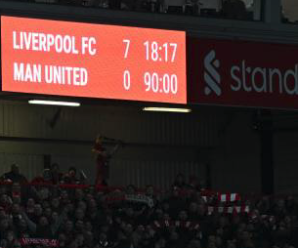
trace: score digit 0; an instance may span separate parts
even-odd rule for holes
[[[127,70],[125,70],[123,76],[123,85],[125,90],[129,90],[131,85],[130,78],[130,72]]]

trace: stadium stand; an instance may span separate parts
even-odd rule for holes
[[[145,189],[138,189],[132,185],[125,187],[113,187],[88,185],[78,179],[66,181],[71,170],[63,175],[57,169],[57,165],[53,165],[54,170],[48,170],[28,184],[24,179],[20,182],[19,177],[7,177],[7,173],[2,177],[0,188],[0,247],[6,248],[17,247],[43,247],[96,248],[110,247],[119,248],[244,248],[290,248],[297,247],[298,241],[298,222],[297,218],[298,202],[293,196],[244,196],[237,193],[223,193],[205,189],[193,176],[189,182],[185,181],[183,175],[178,175],[171,187],[168,191],[163,192],[150,185]]]
[[[216,0],[209,1],[201,0],[170,0],[172,1],[164,0],[24,0],[13,0],[16,1],[27,2],[44,4],[67,5],[88,7],[109,9],[118,10],[124,10],[144,12],[162,13],[184,15],[201,16],[205,17],[222,18],[246,20],[252,20],[253,16],[250,9],[248,9],[242,0],[224,0],[226,1]]]

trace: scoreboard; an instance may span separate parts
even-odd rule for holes
[[[2,91],[48,95],[126,100],[184,104],[187,100],[186,79],[186,34],[182,31],[178,31],[120,26],[59,21],[7,16],[1,16],[1,49],[2,71]]]

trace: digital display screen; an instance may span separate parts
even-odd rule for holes
[[[186,32],[155,29],[69,22],[15,17],[1,16],[2,83],[2,90],[8,92],[15,92],[76,97],[82,97],[155,102],[174,103],[186,103]]]

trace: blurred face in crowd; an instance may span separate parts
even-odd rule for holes
[[[60,203],[59,198],[53,198],[51,202],[52,207],[57,208],[59,208]]]
[[[104,233],[108,233],[110,229],[111,228],[107,225],[103,225],[100,229],[101,232]]]
[[[179,190],[175,187],[172,192],[172,195],[175,197],[179,197]]]
[[[67,206],[68,214],[73,215],[75,212],[75,208],[74,204],[69,204],[71,203],[67,204]]]
[[[67,222],[66,220],[65,227],[65,231],[67,232],[71,232],[73,229],[73,222],[69,220]]]
[[[100,134],[98,134],[96,138],[96,143],[102,144],[104,137]]]
[[[48,218],[50,218],[52,216],[52,212],[51,208],[47,207],[44,212],[45,216]]]
[[[78,220],[77,222],[76,220],[75,228],[76,226],[76,230],[81,231],[85,230],[84,229],[84,222],[80,220]]]
[[[166,212],[169,210],[170,206],[168,202],[164,202],[162,206],[162,209]]]
[[[22,248],[21,244],[17,241],[14,241],[13,248]]]
[[[176,231],[172,231],[170,235],[170,240],[174,241],[179,239],[179,236],[177,232]]]
[[[240,223],[240,217],[237,215],[233,215],[232,221],[233,225],[236,225]]]
[[[241,222],[239,225],[238,230],[238,231],[243,232],[246,228],[246,223]]]
[[[188,244],[190,245],[186,248],[201,248],[201,244],[199,240],[193,240]]]
[[[193,202],[192,202],[189,207],[189,211],[193,213],[197,212],[198,208],[198,207],[197,203]]]
[[[82,200],[84,197],[84,193],[82,189],[76,189],[75,192],[75,196],[76,200]]]
[[[286,226],[290,226],[292,223],[292,218],[289,216],[285,216],[284,221],[284,222]]]
[[[254,230],[254,225],[250,223],[250,224],[247,225],[247,229],[249,232],[253,232]]]
[[[52,215],[52,222],[55,223],[58,221],[58,217],[59,217],[57,212],[53,212]]]
[[[30,208],[34,208],[35,204],[35,202],[33,198],[29,198],[27,201],[27,207]]]
[[[163,216],[163,212],[162,209],[156,209],[155,214],[156,214],[156,218],[159,220],[162,220]]]
[[[77,243],[76,239],[75,241],[71,242],[71,243],[69,247],[70,248],[78,248],[79,246]]]
[[[167,213],[166,212],[163,216],[163,219],[166,221],[170,221],[170,219],[171,219],[169,214]]]
[[[50,181],[52,178],[52,174],[50,169],[44,169],[43,173],[43,177],[45,181]]]
[[[78,206],[78,208],[84,210],[82,211],[86,211],[87,207],[86,203],[83,201],[79,201]]]
[[[59,165],[57,164],[53,164],[51,167],[51,172],[54,173],[59,173]]]
[[[17,204],[13,204],[12,209],[11,208],[12,215],[18,215],[20,212],[20,206]]]
[[[147,231],[144,233],[148,233],[152,238],[155,234],[155,231],[152,227],[151,225],[147,225],[145,230]]]
[[[251,238],[251,234],[247,231],[243,231],[240,235],[240,238],[245,241],[249,240]]]
[[[134,214],[134,212],[132,208],[127,208],[125,211],[125,212],[128,217],[132,217]]]
[[[216,231],[216,235],[221,236],[223,236],[224,232],[223,228],[218,228]]]
[[[216,237],[213,235],[209,235],[208,239],[208,243],[214,243],[215,245],[216,241]]]
[[[136,229],[137,232],[141,234],[142,233],[146,230],[145,229],[143,225],[139,225]]]
[[[48,225],[48,219],[44,216],[42,216],[39,220],[39,225],[43,227]]]
[[[5,186],[1,185],[0,188],[0,195],[6,194],[7,192],[7,188]]]
[[[85,229],[90,232],[93,230],[93,227],[90,221],[89,221],[85,223]]]
[[[136,192],[135,187],[132,185],[128,185],[126,190],[127,192],[127,194],[135,194]]]
[[[96,197],[97,201],[101,206],[105,205],[105,196],[100,192],[98,192]]]
[[[9,242],[12,242],[15,238],[14,232],[13,231],[9,231],[7,234],[7,237],[6,237]]]
[[[221,237],[217,236],[216,237],[215,243],[217,247],[221,247],[223,242],[222,241]]]
[[[85,213],[83,209],[78,208],[77,210],[76,208],[75,217],[77,220],[83,220],[85,216]]]
[[[64,233],[60,233],[58,237],[59,243],[65,243],[67,239],[65,234]]]
[[[85,197],[87,203],[88,203],[89,205],[90,201],[94,200],[94,198],[92,194],[91,193],[87,193]]]
[[[5,205],[9,203],[9,197],[5,194],[3,194],[0,198],[0,203],[1,205]]]
[[[186,211],[180,211],[179,215],[179,219],[182,221],[186,221],[188,217]]]
[[[7,216],[6,211],[2,208],[0,208],[0,220],[6,218]]]
[[[105,233],[100,233],[99,238],[100,242],[104,242],[103,243],[107,241],[107,237]]]
[[[75,168],[70,168],[68,173],[69,173],[70,178],[71,177],[75,177],[76,176],[76,172]]]
[[[228,240],[227,243],[227,248],[236,248],[236,245],[234,241]]]
[[[68,201],[68,195],[67,190],[66,192],[65,190],[61,192],[61,198],[62,202],[64,202]]]
[[[222,216],[219,218],[219,226],[221,227],[225,227],[227,225],[227,221],[226,217]]]
[[[0,228],[1,230],[5,230],[8,229],[9,225],[9,221],[6,217],[5,219],[0,220]]]
[[[200,192],[196,192],[195,194],[195,198],[198,204],[206,204],[208,201],[208,199],[202,197],[202,196]]]
[[[50,194],[49,190],[46,188],[41,188],[38,192],[38,197],[39,195],[40,199],[45,200],[49,198]]]
[[[37,216],[41,216],[43,212],[42,206],[39,204],[35,204],[34,211],[35,215]]]
[[[13,196],[12,201],[14,204],[21,204],[21,197],[19,196]]]
[[[84,236],[86,245],[91,246],[93,242],[94,239],[93,234],[92,232],[88,231],[86,232],[85,232]]]
[[[133,226],[131,224],[127,224],[125,230],[128,235],[130,235],[133,231]]]
[[[76,239],[77,243],[80,247],[84,244],[84,236],[82,234],[78,234],[80,235],[77,235]]]
[[[166,246],[166,241],[165,240],[161,238],[161,239],[158,240],[155,245],[156,248],[162,248]]]
[[[154,190],[153,186],[149,185],[151,186],[147,186],[146,190],[146,194],[149,196],[153,196],[154,194]]]
[[[20,221],[19,222],[18,225],[21,230],[25,230],[27,227],[26,221],[22,218],[18,220]]]
[[[42,203],[42,207],[43,209],[48,208],[50,207],[50,203],[47,201],[43,201]]]
[[[277,202],[277,208],[279,209],[283,209],[285,207],[285,203],[284,199],[279,199]]]
[[[89,202],[88,207],[89,205],[89,210],[94,211],[98,210],[97,209],[97,202],[93,199],[92,198]]]

